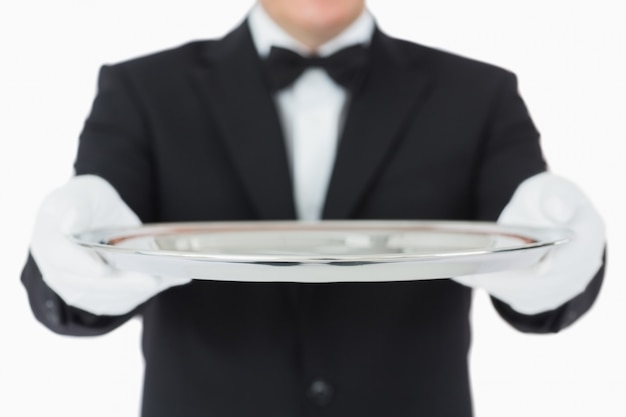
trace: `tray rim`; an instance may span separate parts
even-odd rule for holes
[[[239,264],[324,264],[337,265],[391,263],[429,261],[457,261],[462,258],[469,258],[546,248],[566,244],[576,237],[570,230],[563,228],[545,228],[511,225],[500,225],[495,222],[454,220],[364,220],[325,220],[315,221],[277,220],[181,222],[146,223],[137,227],[96,229],[68,236],[76,244],[96,252],[107,262],[106,254],[119,254],[146,257],[174,258],[178,260],[194,262],[217,262]],[[263,233],[288,230],[292,232],[297,230],[287,228],[294,227],[303,230],[322,230],[329,228],[343,227],[354,232],[363,231],[363,226],[380,230],[395,230],[408,232],[412,229],[449,231],[480,234],[488,233],[521,237],[531,241],[524,244],[497,248],[490,250],[481,249],[448,251],[439,253],[366,254],[362,255],[355,254],[331,256],[276,255],[258,254],[229,254],[225,253],[213,254],[189,251],[153,250],[124,247],[108,243],[115,237],[119,238],[120,234],[127,239],[140,236],[152,237],[158,232],[164,235],[166,231],[175,229],[182,231],[193,229],[209,232],[221,229],[230,229],[224,233],[250,232],[249,227],[260,228]]]

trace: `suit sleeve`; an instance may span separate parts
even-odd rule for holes
[[[80,137],[78,152],[75,164],[75,175],[93,174],[104,178],[116,189],[122,198],[143,222],[154,221],[156,211],[154,201],[154,185],[152,174],[148,131],[145,127],[145,118],[141,113],[138,98],[133,95],[133,89],[117,67],[103,67],[99,73],[98,92]],[[99,316],[68,305],[51,289],[47,286],[33,258],[29,255],[21,277],[22,282],[28,293],[29,302],[34,315],[46,327],[59,334],[82,336],[104,334],[116,328],[140,312],[141,308],[122,316]]]
[[[556,309],[532,315],[524,315],[519,313],[507,304],[497,299],[492,297],[492,302],[495,308],[501,316],[515,328],[520,331],[530,333],[555,333],[571,325],[590,309],[598,296],[601,288],[605,271],[606,261],[605,257],[603,265],[599,270],[583,292]]]
[[[76,336],[93,336],[107,333],[123,324],[136,315],[140,309],[121,316],[112,316],[96,315],[68,305],[45,283],[34,259],[29,255],[21,276],[21,280],[27,291],[31,309],[36,319],[47,328],[58,334]]]
[[[478,165],[475,190],[476,219],[487,221],[495,221],[511,198],[517,187],[526,179],[546,170],[547,166],[541,151],[539,134],[522,99],[518,93],[517,80],[513,74],[505,73],[493,103],[491,114],[486,127],[481,160]],[[525,332],[540,333],[557,332],[572,324],[590,309],[597,297],[600,290],[604,274],[603,266],[588,285],[584,292],[554,310],[532,315],[521,314],[502,301],[492,297],[493,305],[501,316],[516,329]]]
[[[153,166],[151,135],[149,118],[142,103],[142,97],[126,75],[123,66],[105,66],[100,71],[97,95],[80,137],[77,157],[74,166],[77,175],[93,174],[104,178],[115,188],[125,202],[139,217],[143,223],[155,221],[157,217],[156,190],[156,182]]]

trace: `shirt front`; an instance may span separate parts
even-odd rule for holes
[[[323,69],[311,68],[305,71],[293,84],[279,91],[274,96],[284,134],[293,180],[296,211],[299,220],[314,221],[320,219],[335,159],[337,144],[348,99],[348,92],[332,80]],[[268,57],[272,45],[287,48],[306,56],[311,54],[311,50],[288,34],[269,17],[261,5],[258,4],[251,10],[248,21],[254,44],[261,58]],[[370,42],[375,26],[373,16],[365,10],[350,26],[337,36],[319,47],[315,54],[322,56],[328,56],[345,47],[360,43],[365,44]]]

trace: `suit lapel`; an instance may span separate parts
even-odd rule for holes
[[[255,208],[259,219],[291,219],[295,218],[292,188],[285,144],[276,109],[264,77],[261,63],[253,44],[247,24],[245,23],[220,41],[207,44],[203,51],[202,64],[195,71],[193,75],[197,82],[203,98],[218,127],[228,153]]]
[[[410,48],[411,56],[406,56],[399,48],[398,42],[376,30],[371,45],[371,62],[369,73],[354,94],[349,107],[344,130],[339,145],[334,168],[326,200],[323,217],[330,219],[342,219],[351,217],[369,186],[383,167],[400,136],[409,116],[417,113],[420,104],[424,102],[427,91],[427,72],[420,53],[416,53],[417,48]]]
[[[260,219],[295,219],[295,212],[290,170],[287,160],[285,143],[277,112],[264,76],[261,63],[255,49],[246,22],[220,41],[208,44],[203,52],[202,63],[193,73],[203,98],[218,127],[228,153]],[[351,218],[368,187],[382,168],[400,137],[408,116],[417,112],[428,92],[427,72],[417,48],[409,48],[413,55],[407,56],[399,49],[398,42],[376,31],[372,40],[372,62],[367,76],[355,92],[348,110],[344,130],[341,137],[323,214],[323,218]]]

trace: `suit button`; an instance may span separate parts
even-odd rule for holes
[[[47,321],[53,325],[59,325],[61,322],[61,318],[59,313],[59,309],[57,303],[50,299],[47,299],[44,304],[45,314]]]
[[[312,381],[307,390],[307,396],[310,401],[315,405],[320,406],[325,406],[329,404],[332,398],[333,394],[333,388],[325,379],[317,378]]]

